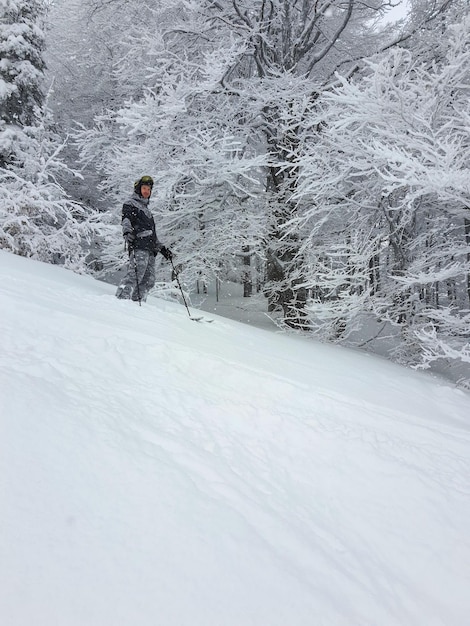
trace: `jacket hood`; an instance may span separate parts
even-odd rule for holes
[[[145,212],[149,216],[151,215],[151,211],[149,207],[149,199],[144,199],[138,193],[133,193],[131,197],[127,200],[126,204],[133,206],[137,209]]]

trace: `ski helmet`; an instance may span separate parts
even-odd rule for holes
[[[142,176],[139,180],[135,181],[134,186],[134,191],[139,195],[141,195],[141,186],[144,185],[148,185],[152,190],[154,182],[152,177],[150,176]]]

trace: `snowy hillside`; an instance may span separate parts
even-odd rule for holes
[[[249,327],[216,316],[214,324],[194,324],[181,304],[152,299],[143,306],[113,298],[114,287],[60,269],[0,252],[0,624],[7,626],[466,626],[470,621],[470,395],[426,375],[413,372],[372,356]]]

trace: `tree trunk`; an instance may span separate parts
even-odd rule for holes
[[[465,232],[466,243],[470,248],[470,219],[466,218],[465,218],[464,222]],[[470,273],[467,273],[467,279],[466,283],[467,287],[467,300],[468,300],[467,304],[470,304]],[[467,261],[470,262],[470,251],[467,255]]]
[[[250,250],[249,246],[243,246],[243,264],[244,268],[243,275],[243,297],[251,297],[253,290],[253,284],[251,270],[251,261]]]

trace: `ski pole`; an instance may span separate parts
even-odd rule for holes
[[[179,279],[179,274],[173,262],[173,258],[170,258],[170,260],[175,276],[179,289],[180,289],[184,304],[188,313],[188,315],[192,320],[191,316],[187,302]]]

